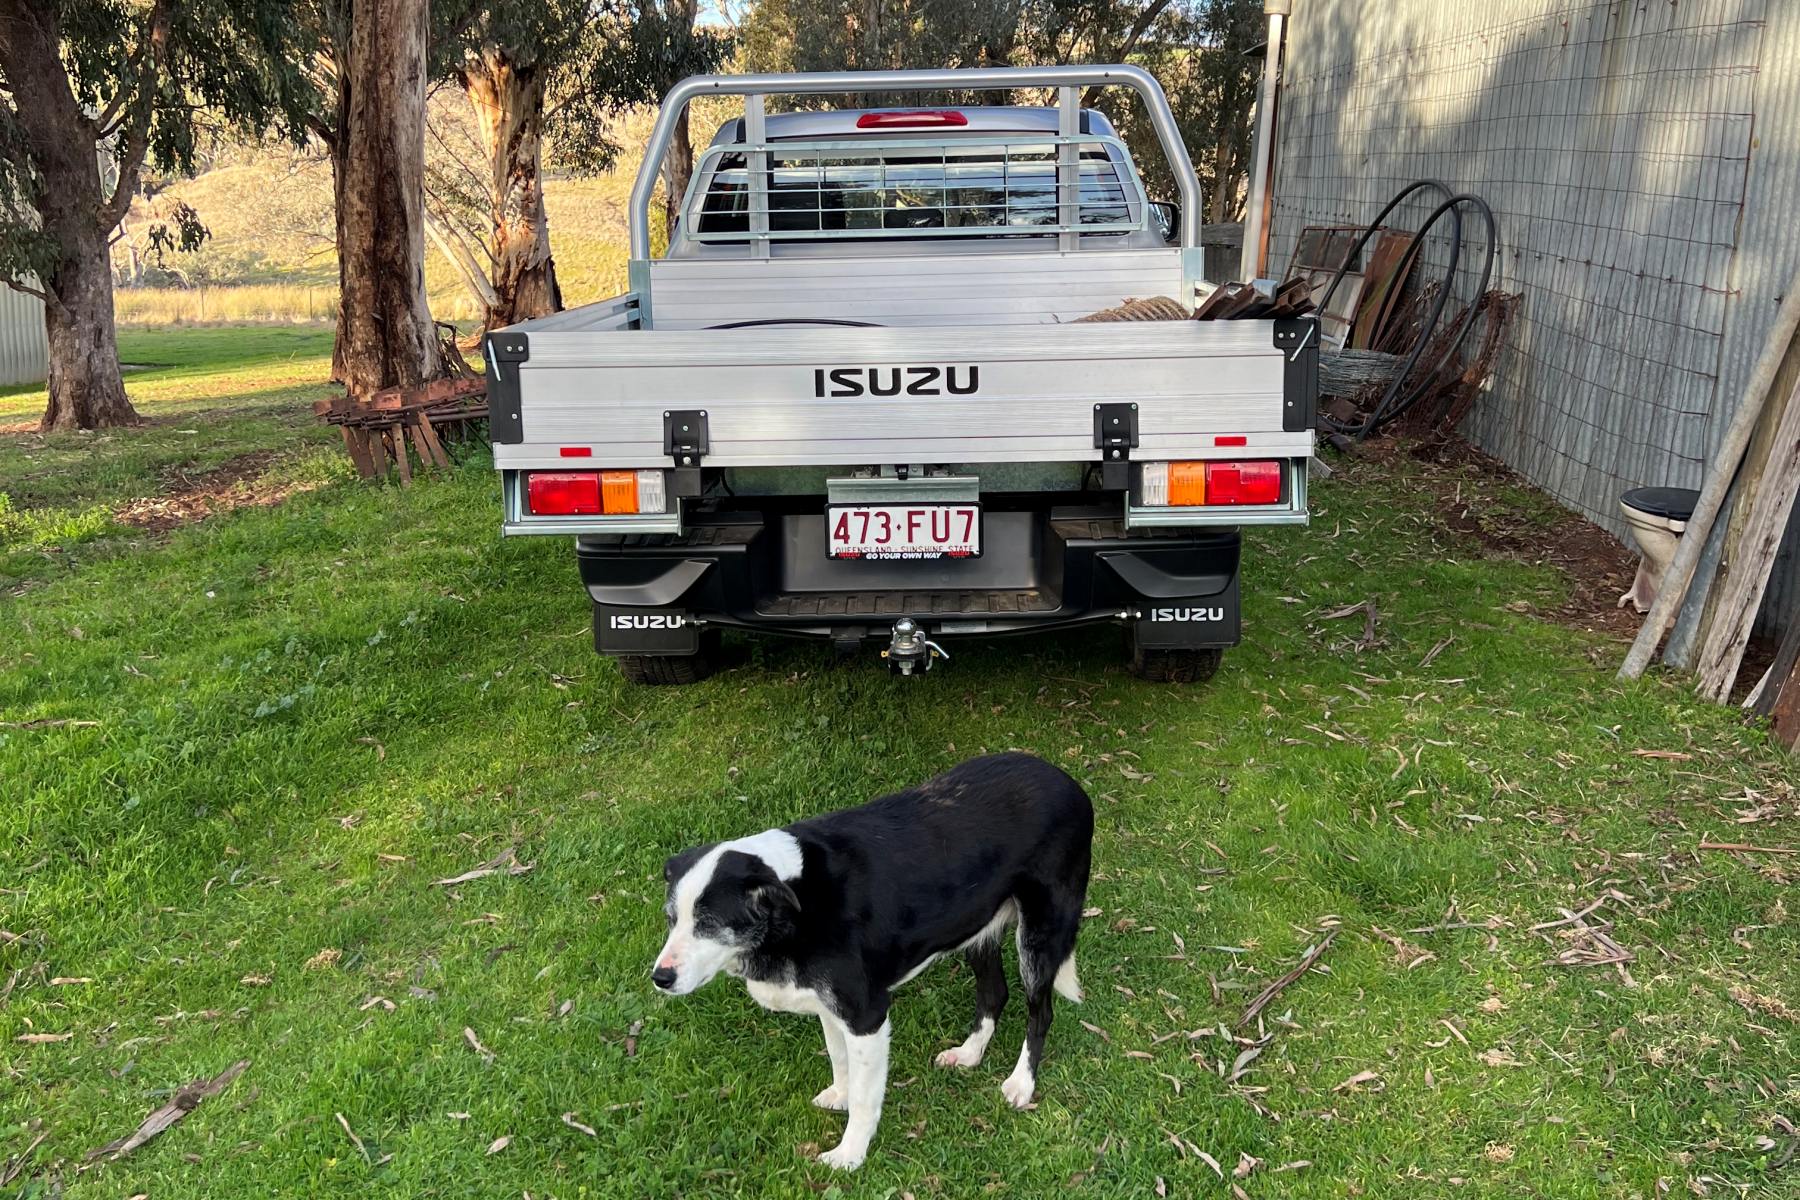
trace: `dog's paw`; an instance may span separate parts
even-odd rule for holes
[[[1024,1110],[1031,1106],[1035,1088],[1035,1080],[1031,1076],[1015,1072],[1003,1081],[1001,1089],[1008,1102],[1016,1109]]]
[[[819,1162],[834,1170],[843,1171],[854,1171],[862,1165],[866,1154],[850,1150],[841,1145],[831,1150],[821,1153],[818,1158]]]
[[[983,1057],[983,1052],[979,1050],[971,1050],[966,1046],[958,1046],[943,1051],[934,1058],[935,1065],[940,1068],[960,1067],[971,1068],[979,1065]]]
[[[819,1108],[832,1111],[845,1111],[847,1107],[847,1090],[836,1085],[832,1085],[824,1089],[812,1099],[812,1104]]]

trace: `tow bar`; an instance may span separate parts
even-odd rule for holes
[[[928,671],[938,657],[948,660],[950,656],[937,644],[929,639],[912,618],[900,618],[893,627],[889,646],[880,652],[890,669],[904,676],[912,676],[916,671]]]

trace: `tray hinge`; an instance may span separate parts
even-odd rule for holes
[[[677,497],[697,497],[701,495],[701,461],[710,451],[708,417],[706,410],[665,410],[664,415],[664,453],[674,459],[674,468],[670,475],[670,495]]]
[[[1127,490],[1130,486],[1130,451],[1139,445],[1138,406],[1134,403],[1102,403],[1094,405],[1094,446],[1102,451],[1102,487],[1106,490]]]

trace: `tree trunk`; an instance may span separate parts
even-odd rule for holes
[[[691,106],[684,106],[678,116],[669,150],[662,168],[664,173],[665,193],[664,205],[666,238],[672,240],[681,206],[691,180],[695,162],[690,133],[689,115]],[[683,58],[691,46],[698,14],[698,0],[669,0],[667,11],[671,37]]]
[[[99,428],[137,424],[140,418],[124,392],[117,349],[110,264],[105,239],[88,220],[85,229],[59,235],[62,247],[45,312],[48,353],[48,403],[40,426],[43,431]]]
[[[338,76],[337,97],[337,115],[333,135],[325,139],[330,163],[333,193],[334,246],[338,248],[337,263],[339,282],[334,317],[335,329],[330,377],[333,382],[347,383],[347,371],[344,357],[349,341],[345,317],[346,312],[343,300],[349,286],[346,271],[346,210],[345,189],[349,170],[348,159],[349,84],[346,64]]]
[[[328,144],[332,175],[334,203],[334,244],[338,249],[337,259],[339,282],[335,312],[335,330],[330,378],[334,382],[344,384],[348,382],[345,354],[349,343],[344,297],[347,293],[346,254],[345,188],[348,170],[346,124],[342,122],[338,126],[337,141]],[[342,108],[347,114],[348,94],[346,88],[342,90]]]
[[[1207,197],[1209,209],[1207,223],[1226,223],[1236,204],[1239,175],[1234,157],[1235,132],[1222,125],[1215,139],[1214,156],[1214,187],[1211,195]]]
[[[517,64],[503,48],[488,46],[465,62],[463,79],[490,167],[489,194],[493,267],[490,281],[496,300],[486,312],[484,326],[491,330],[562,309],[550,243],[542,189],[543,81],[538,67]]]
[[[34,200],[42,231],[57,244],[50,270],[37,283],[43,293],[49,353],[48,402],[40,427],[45,430],[89,429],[138,423],[139,417],[125,394],[117,356],[108,236],[112,224],[110,199],[102,188],[94,125],[76,99],[60,56],[60,37],[51,6],[0,0],[0,69],[13,95],[16,124],[43,183]],[[127,196],[135,183],[136,163],[122,162],[119,178]]]
[[[670,147],[664,163],[665,189],[664,207],[666,236],[672,241],[678,216],[692,178],[695,162],[689,127],[689,106],[684,106],[676,122]]]
[[[338,210],[341,292],[338,358],[343,383],[353,396],[361,397],[388,386],[414,386],[443,374],[440,351],[424,288],[423,145],[428,24],[428,0],[359,0],[354,8],[347,66],[349,99]]]

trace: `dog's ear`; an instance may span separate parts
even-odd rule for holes
[[[754,882],[747,891],[747,899],[752,908],[769,917],[784,912],[796,915],[800,910],[800,903],[796,894],[787,883],[771,876]]]
[[[710,845],[691,848],[672,856],[666,861],[664,869],[665,882],[671,884],[687,872],[711,847]]]

